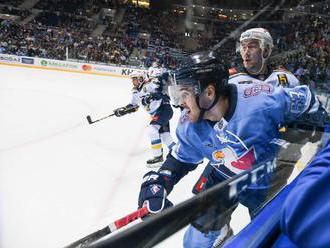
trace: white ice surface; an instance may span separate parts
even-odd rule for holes
[[[142,177],[148,170],[145,166],[145,161],[151,156],[147,132],[148,116],[142,109],[136,113],[119,118],[113,117],[91,125],[86,122],[86,115],[91,115],[93,120],[110,114],[114,108],[126,105],[130,99],[130,84],[129,79],[71,73],[19,68],[0,65],[0,243],[1,248],[43,248],[62,247],[137,209],[137,197]],[[175,204],[191,197],[191,189],[203,169],[202,165],[179,183],[169,197]],[[232,224],[237,233],[249,220],[247,210],[240,206],[233,219]],[[182,247],[183,230],[159,244],[157,248]],[[171,123],[173,136],[178,115],[177,110]]]

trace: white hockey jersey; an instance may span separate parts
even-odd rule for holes
[[[162,87],[161,83],[158,79],[154,79],[149,82],[145,82],[138,88],[133,88],[132,91],[132,98],[130,104],[135,105],[141,106],[151,115],[152,115],[156,114],[157,110],[158,110],[164,101],[164,104],[166,100],[166,96],[162,94]],[[150,103],[144,103],[143,99],[150,96],[152,96],[152,101],[151,99]]]
[[[272,85],[273,86],[282,86],[286,88],[291,88],[299,85],[300,84],[298,79],[290,72],[284,69],[280,69],[276,70],[270,70],[270,72],[266,75],[261,75],[255,76],[246,72],[242,72],[236,73],[230,76],[229,79],[229,83],[238,84],[246,84],[263,83],[267,83]]]

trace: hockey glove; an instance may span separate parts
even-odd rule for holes
[[[149,105],[154,98],[153,97],[151,94],[147,94],[149,95],[144,96],[141,101],[143,106]]]
[[[128,104],[127,106],[115,109],[114,112],[114,114],[118,117],[120,117],[129,113],[131,113],[137,111],[138,107],[131,104]]]
[[[146,205],[150,213],[155,214],[161,211],[165,208],[173,206],[173,205],[167,198],[166,200],[167,194],[167,192],[164,185],[165,185],[164,179],[162,175],[154,171],[151,171],[144,175],[144,176],[140,191],[138,203],[139,208],[140,208]]]
[[[122,107],[114,110],[114,114],[118,117],[120,117],[126,114],[125,109],[125,107]]]

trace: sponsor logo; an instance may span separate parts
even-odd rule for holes
[[[248,98],[246,97],[256,96],[260,94],[262,92],[269,94],[273,92],[274,90],[274,89],[271,85],[267,84],[257,84],[255,85],[245,89],[244,92],[244,97]]]
[[[25,64],[34,64],[34,59],[32,58],[26,58],[22,57],[21,60],[22,63]]]
[[[143,178],[143,182],[151,181],[152,180],[157,180],[159,176],[160,175],[154,174],[150,175],[149,175]]]
[[[135,71],[132,69],[122,69],[122,73],[120,74],[125,75],[129,75]]]
[[[82,66],[82,70],[87,71],[91,71],[92,70],[92,66],[90,65],[85,64],[83,65]]]
[[[127,69],[122,69],[122,70],[121,74],[124,75],[129,75],[133,73],[134,72],[143,72],[143,70],[139,70],[131,69],[125,68]]]
[[[93,66],[93,71],[104,72],[112,73],[116,73],[116,69],[114,68],[109,67]]]
[[[0,61],[11,62],[21,62],[19,57],[15,56],[0,54]]]
[[[41,62],[40,62],[42,66],[47,66],[47,64],[48,64],[46,60],[41,60]]]
[[[43,66],[59,68],[70,69],[79,69],[79,66],[75,64],[62,61],[41,60],[40,63]]]
[[[275,169],[277,165],[272,161],[268,161],[265,163],[260,165],[256,168],[252,170],[247,174],[243,175],[228,183],[229,189],[228,197],[231,199],[238,196],[240,192],[244,190],[250,185],[255,183],[259,180],[265,176],[265,170],[267,174],[268,173],[272,173]]]

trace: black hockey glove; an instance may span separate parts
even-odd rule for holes
[[[167,192],[165,188],[165,181],[164,176],[154,171],[150,171],[144,175],[144,176],[139,195],[138,204],[139,208],[140,208],[146,205],[150,213],[155,214],[161,211],[165,208],[173,206],[173,205],[167,198]]]
[[[142,98],[142,102],[141,100],[143,106],[148,105],[149,105],[154,98],[152,98],[154,97],[150,94],[147,95]]]
[[[120,117],[129,113],[131,113],[137,111],[138,107],[131,104],[128,104],[127,106],[115,109],[114,112],[114,114],[118,117]]]

